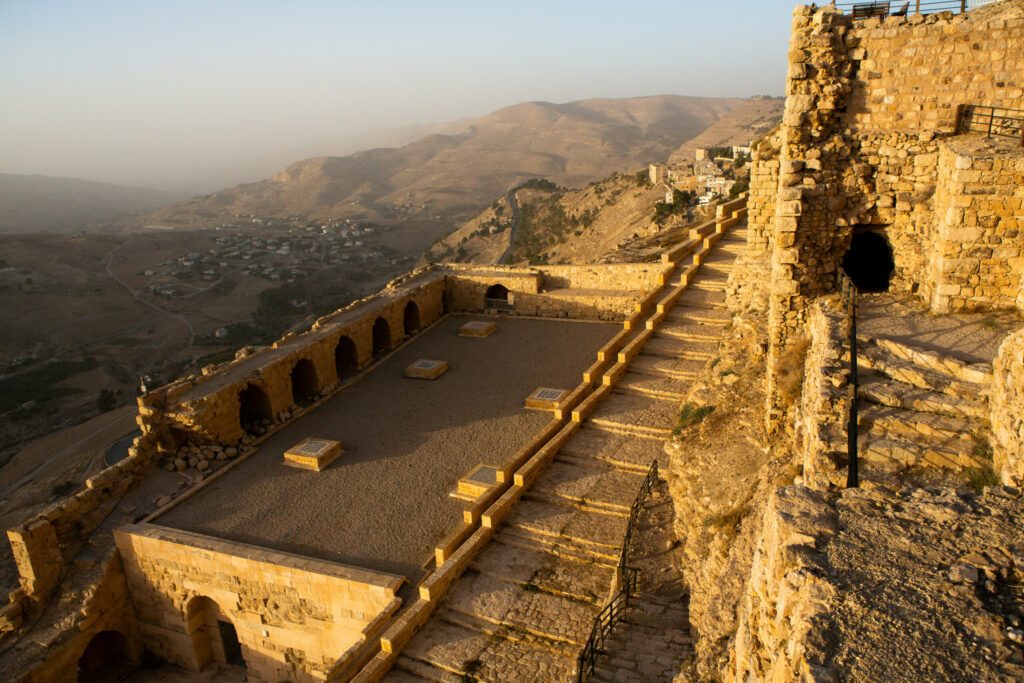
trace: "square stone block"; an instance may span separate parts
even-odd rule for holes
[[[469,337],[485,337],[489,336],[495,332],[497,328],[496,324],[492,322],[478,321],[473,321],[464,324],[459,329],[459,335]]]
[[[541,387],[534,391],[526,400],[526,407],[530,409],[545,410],[555,410],[564,398],[569,394],[568,390]]]
[[[458,481],[457,489],[451,496],[465,500],[474,500],[485,493],[497,483],[497,467],[492,465],[480,464]]]
[[[433,380],[441,376],[450,368],[446,361],[425,359],[421,359],[406,368],[404,373],[407,378]]]
[[[338,441],[308,437],[284,452],[284,464],[293,467],[315,471],[321,471],[343,453],[342,444]]]

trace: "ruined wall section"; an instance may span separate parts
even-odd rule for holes
[[[930,254],[923,284],[923,294],[936,313],[976,309],[1015,308],[1024,271],[1024,152],[1015,141],[988,140],[974,135],[951,139],[940,146],[938,189],[934,197],[935,228],[927,242]]]
[[[847,420],[852,398],[849,376],[846,315],[839,297],[829,297],[815,302],[810,309],[807,329],[810,342],[804,365],[803,381],[794,421],[795,442],[805,485],[818,490],[844,486],[846,481],[846,468],[848,459]]]
[[[146,648],[157,656],[196,672],[211,660],[218,661],[217,639],[212,640],[197,606],[206,598],[218,608],[218,616],[234,625],[246,660],[248,680],[269,682],[323,680],[340,655],[367,638],[372,638],[402,602],[394,595],[404,578],[364,570],[148,524],[131,525],[114,533],[123,560],[127,581]]]
[[[736,265],[731,272],[727,289],[729,307],[736,313],[751,310],[764,312],[767,308],[767,303],[778,185],[781,132],[779,127],[754,145],[750,167],[750,187],[747,204],[747,250],[739,256]]]
[[[728,682],[759,681],[830,681],[838,679],[839,672],[830,665],[832,646],[826,641],[830,628],[829,608],[836,595],[836,587],[821,575],[828,562],[820,551],[835,534],[837,523],[835,511],[823,493],[796,486],[777,489],[768,500],[744,598],[739,610],[739,624],[724,680]]]
[[[1024,488],[1024,327],[1005,339],[1001,345],[994,365],[992,393],[990,398],[992,431],[994,435],[993,454],[994,468],[1004,484]]]
[[[860,132],[885,132],[896,131],[912,134],[926,130],[952,134],[955,127],[957,105],[968,104],[1018,108],[1024,95],[1024,11],[1018,0],[1007,0],[961,14],[947,12],[903,17],[873,18],[857,23],[847,42],[851,55],[859,64],[843,123]]]

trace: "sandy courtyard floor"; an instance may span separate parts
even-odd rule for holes
[[[406,576],[413,583],[419,580],[436,544],[461,520],[462,503],[448,496],[460,478],[478,463],[503,464],[552,418],[550,413],[525,410],[524,399],[537,387],[573,388],[582,380],[582,373],[596,358],[596,351],[622,327],[616,324],[526,319],[499,319],[497,333],[487,338],[458,337],[457,328],[475,317],[452,316],[437,324],[324,405],[269,438],[250,459],[158,519],[155,523],[246,543]],[[319,474],[283,466],[282,452],[308,436],[341,440],[346,453]],[[420,358],[447,360],[452,367],[436,381],[404,379],[403,369]]]

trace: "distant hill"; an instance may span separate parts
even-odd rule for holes
[[[271,178],[206,195],[153,212],[144,220],[165,226],[204,227],[234,215],[336,217],[373,219],[412,218],[463,222],[475,215],[508,189],[529,178],[547,178],[562,185],[580,186],[616,171],[642,167],[652,160],[663,160],[686,140],[696,136],[747,100],[664,96],[624,99],[594,99],[561,104],[532,102],[506,107],[481,118],[465,121],[458,132],[429,135],[399,148],[375,149],[341,157],[317,157],[293,163]]]
[[[95,229],[125,214],[156,207],[178,200],[182,196],[146,188],[129,187],[77,179],[34,175],[0,174],[0,233],[68,233]]]
[[[670,156],[669,161],[677,160],[693,160],[695,149],[723,146],[744,145],[770,131],[781,121],[785,103],[784,98],[775,98],[759,97],[745,101],[739,106],[734,108],[695,137],[686,141]]]

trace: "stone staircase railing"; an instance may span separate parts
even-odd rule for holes
[[[658,461],[654,460],[631,507],[609,601],[595,618],[592,630],[577,659],[577,683],[585,683],[594,672],[597,659],[604,650],[604,645],[629,606],[631,597],[636,593],[638,570],[629,566],[629,551],[633,532],[644,503],[658,477]]]

